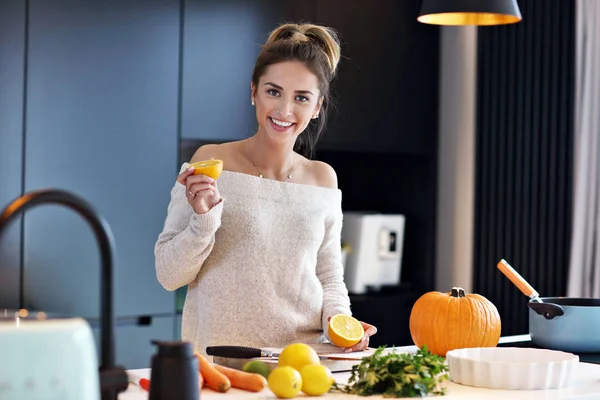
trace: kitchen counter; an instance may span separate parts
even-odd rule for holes
[[[571,384],[563,388],[551,390],[492,390],[465,386],[449,381],[443,384],[447,389],[447,394],[439,399],[453,400],[464,399],[477,399],[546,400],[585,400],[600,399],[600,364],[580,362],[577,371],[574,371]],[[277,399],[268,388],[258,393],[252,393],[232,388],[225,394],[217,393],[209,389],[204,389],[201,394],[201,400],[224,399]],[[121,394],[118,400],[148,400],[148,394],[132,383],[127,392]],[[150,373],[149,369],[128,370],[128,374],[133,378],[149,377]],[[323,397],[341,399],[366,399],[362,397],[338,393],[329,393]],[[336,382],[346,384],[350,375],[350,372],[337,372],[333,374]],[[529,335],[519,335],[500,339],[502,343],[520,342]],[[403,347],[395,347],[393,351],[406,352],[416,352],[416,346],[405,346]],[[381,399],[381,396],[369,396],[373,399]],[[299,398],[308,397],[300,393]]]

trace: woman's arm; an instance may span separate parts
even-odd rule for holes
[[[328,321],[329,317],[338,314],[344,314],[351,315],[350,302],[347,289],[343,279],[343,267],[341,257],[341,237],[342,215],[341,211],[333,216],[326,223],[324,240],[320,247],[317,257],[317,263],[316,272],[323,288],[323,301],[322,324],[325,333],[327,333]]]
[[[196,214],[186,199],[186,187],[177,182],[171,192],[171,198],[166,219],[163,230],[160,234],[155,245],[155,263],[157,278],[160,283],[166,290],[173,291],[192,282],[197,276],[204,262],[214,247],[215,234],[221,223],[223,200],[205,214]]]
[[[343,269],[341,251],[341,232],[343,215],[340,203],[332,206],[334,211],[326,218],[324,238],[317,255],[316,273],[323,287],[323,301],[322,324],[325,333],[327,335],[328,319],[335,314],[344,314],[351,315],[350,304],[348,293],[343,277]],[[326,163],[319,161],[310,161],[311,171],[317,185],[336,190],[338,189],[337,175],[334,169]]]
[[[326,222],[324,240],[320,248],[317,258],[317,274],[323,287],[323,301],[322,324],[325,335],[328,331],[328,321],[333,315],[340,314],[352,315],[348,293],[343,277],[344,273],[342,261],[341,234],[343,218],[343,214],[340,203]],[[320,186],[337,189],[337,176],[333,168],[322,162],[313,163],[317,168],[318,181]],[[365,331],[363,338],[360,342],[345,351],[355,351],[362,350],[368,347],[370,337],[378,331],[375,326],[360,321]]]

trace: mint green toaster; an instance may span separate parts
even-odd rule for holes
[[[46,400],[100,400],[98,363],[93,334],[88,322],[80,318],[44,318],[44,313],[39,313],[34,319],[15,312],[14,315],[0,316],[0,400],[9,399]]]

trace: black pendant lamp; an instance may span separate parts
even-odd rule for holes
[[[419,16],[417,20],[423,23],[438,25],[477,25],[482,26],[511,24],[521,21],[522,17],[516,0],[423,0]]]

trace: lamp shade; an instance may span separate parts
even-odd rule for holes
[[[423,0],[418,21],[426,24],[445,25],[499,25],[515,23],[521,21],[522,17],[516,0]]]

